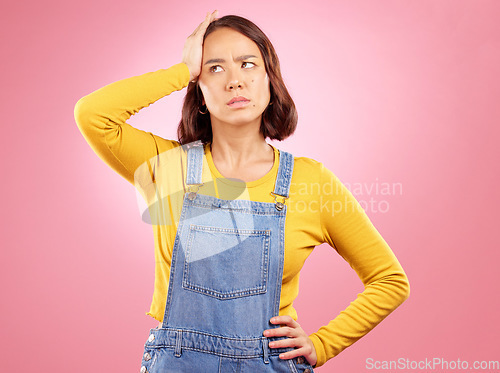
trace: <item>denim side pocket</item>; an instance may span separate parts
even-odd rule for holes
[[[270,230],[237,229],[196,225],[191,224],[189,230],[184,265],[182,287],[186,289],[201,293],[219,299],[229,299],[265,293],[267,289],[269,258]]]
[[[153,348],[146,346],[142,357],[141,368],[140,372],[143,373],[153,373],[153,369],[157,359],[157,348]]]
[[[314,373],[313,368],[306,359],[302,356],[298,356],[297,358],[290,359],[295,370],[294,373]]]

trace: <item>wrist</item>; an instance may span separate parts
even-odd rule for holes
[[[183,63],[187,66],[189,73],[189,79],[190,81],[194,81],[196,79],[197,75],[195,77],[195,74],[193,72],[193,68],[185,62],[183,60]]]

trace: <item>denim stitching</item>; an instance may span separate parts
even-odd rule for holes
[[[244,355],[228,354],[220,352],[217,352],[205,349],[199,348],[182,346],[182,350],[187,350],[204,353],[216,356],[228,358],[243,359],[262,358],[264,353],[260,353]],[[170,349],[175,350],[175,345],[159,345],[153,348],[157,349],[166,348]],[[268,355],[275,356],[279,355],[279,353],[275,352]]]
[[[202,225],[190,224],[190,229],[194,230],[205,231],[232,233],[236,235],[264,236],[270,236],[272,230],[265,230],[245,229],[225,228],[221,227],[207,226]]]
[[[239,207],[220,205],[222,206],[214,206],[213,203],[205,202],[201,202],[199,197],[208,197],[214,199],[212,200],[225,201],[223,200],[217,199],[214,197],[198,194],[198,198],[192,201],[188,200],[187,204],[194,207],[207,209],[212,210],[222,209],[223,210],[231,210],[236,211],[242,213],[254,215],[273,215],[280,216],[284,215],[284,211],[276,211],[274,202],[263,202],[251,201],[255,206],[243,206]],[[263,210],[269,209],[269,211],[255,211],[256,205],[262,205],[259,207]],[[241,200],[228,200],[228,202],[235,203]],[[249,211],[250,208],[253,211]]]
[[[182,349],[208,353],[219,356],[237,358],[256,358],[263,357],[262,344],[262,337],[245,338],[243,337],[229,337],[211,333],[208,333],[191,329],[182,329],[183,333],[183,336],[186,335],[186,339],[183,338]],[[241,354],[229,354],[218,351],[213,351],[189,346],[190,341],[198,335],[208,338],[213,338],[217,340],[227,341],[229,343],[246,342],[251,343],[255,353]],[[158,336],[153,341],[146,345],[146,349],[155,349],[159,350],[163,348],[167,348],[175,350],[176,344],[176,334],[180,329],[168,328],[156,329],[154,334]],[[293,348],[285,347],[281,348],[268,348],[268,356],[276,356],[282,353],[288,352],[293,350]],[[268,340],[274,341],[284,339],[277,337],[272,337]],[[163,335],[165,340],[161,341]]]

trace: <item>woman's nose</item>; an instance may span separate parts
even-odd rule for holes
[[[243,84],[242,83],[242,79],[240,75],[237,71],[231,71],[228,77],[227,88],[227,89],[232,90],[240,88],[242,88]]]
[[[227,87],[230,90],[239,89],[237,88],[242,88],[242,84],[238,79],[234,78],[235,79],[232,79],[228,82]]]

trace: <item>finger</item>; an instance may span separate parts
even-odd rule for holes
[[[285,326],[278,328],[265,330],[263,334],[267,337],[274,337],[283,336],[292,337],[296,336],[295,330],[296,329]]]
[[[279,358],[284,360],[288,359],[292,359],[301,356],[305,356],[306,349],[304,348],[299,348],[283,353],[282,352],[279,356]]]
[[[291,316],[285,315],[287,316],[278,316],[271,318],[270,322],[273,324],[277,324],[286,325],[292,327],[298,327],[300,326]]]
[[[215,15],[216,17],[218,11],[216,10],[212,12],[208,12],[206,17],[202,24],[207,24],[207,25],[212,22],[215,18]]]
[[[193,36],[198,36],[198,35],[202,36],[206,33],[205,32],[209,25],[212,21],[210,18],[206,18],[198,27],[193,34]]]
[[[202,21],[191,35],[195,36],[200,33],[203,35],[208,27],[209,24],[214,20],[218,13],[218,10],[215,10],[213,13],[207,12],[205,19]]]
[[[297,338],[286,338],[288,339],[283,339],[275,341],[272,341],[268,344],[270,348],[276,348],[295,347],[302,347],[302,346]]]

